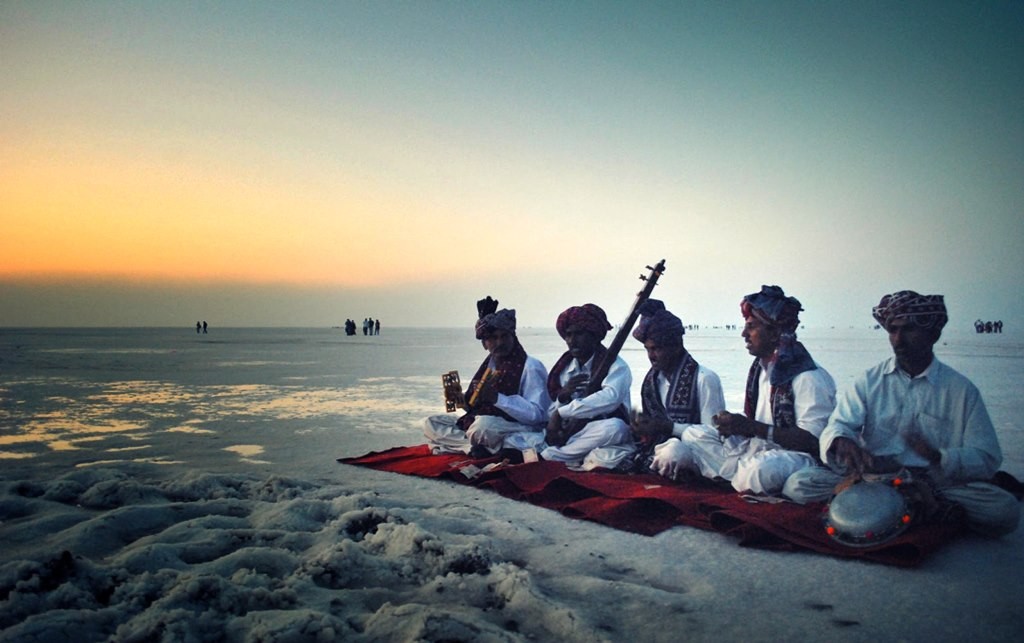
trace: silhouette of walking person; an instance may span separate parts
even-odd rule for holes
[[[202,332],[203,334],[207,334],[207,322],[204,320],[202,323]]]
[[[197,321],[196,324],[196,331],[198,335],[201,331],[201,322]]]

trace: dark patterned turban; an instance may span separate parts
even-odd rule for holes
[[[514,309],[502,309],[495,312],[486,314],[476,322],[475,328],[476,334],[476,338],[481,340],[488,335],[498,331],[506,331],[514,334],[516,329],[516,317]]]
[[[640,306],[639,311],[642,318],[633,332],[633,337],[641,342],[645,342],[649,339],[654,341],[657,345],[662,346],[678,342],[685,332],[682,321],[672,313],[668,311],[660,300],[649,299]]]
[[[948,320],[947,312],[942,295],[922,295],[913,291],[906,290],[883,296],[879,304],[872,309],[873,316],[884,328],[888,329],[890,324],[897,319],[907,318],[916,325],[924,328],[940,330],[944,327]]]
[[[799,312],[803,310],[800,301],[793,297],[787,297],[782,288],[776,285],[769,286],[763,285],[760,292],[750,294],[744,297],[741,303],[741,312],[744,318],[754,317],[765,324],[778,327],[784,332],[793,333],[799,324]]]
[[[570,307],[559,315],[556,321],[556,328],[560,336],[564,338],[567,330],[571,326],[577,326],[594,334],[600,342],[612,328],[603,309],[596,305],[587,303],[582,306]]]

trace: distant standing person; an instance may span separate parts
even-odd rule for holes
[[[207,332],[208,326],[206,321],[204,320],[202,323],[202,332],[203,334],[207,334]]]
[[[379,336],[380,332],[380,322],[379,317],[375,322],[375,329],[374,334]]]
[[[200,334],[201,332],[201,323],[202,322],[198,321],[196,323],[196,330],[197,334]]]
[[[936,358],[933,349],[948,319],[943,295],[923,295],[907,290],[885,295],[871,313],[887,332],[894,355],[858,376],[844,393],[820,438],[820,458],[827,466],[801,470],[787,480],[784,495],[799,503],[828,500],[845,476],[865,473],[897,473],[906,468],[913,484],[921,483],[933,499],[924,506],[925,520],[944,522],[962,520],[973,530],[984,535],[997,536],[1013,532],[1019,523],[1020,507],[1016,497],[991,482],[1002,461],[1000,444],[980,393],[971,381]]]

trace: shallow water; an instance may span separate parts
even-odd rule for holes
[[[443,412],[440,374],[455,369],[467,380],[485,355],[479,344],[463,329],[388,328],[383,335],[346,337],[339,329],[215,329],[203,336],[189,329],[0,329],[0,456],[7,476],[42,476],[71,452],[78,468],[112,463],[139,462],[215,470],[242,462],[294,471],[308,465],[311,457],[332,461],[336,456],[420,442],[419,422],[426,415]],[[1024,473],[1024,434],[1019,382],[1024,381],[1024,342],[1011,334],[983,335],[947,331],[936,350],[940,358],[972,379],[981,390],[1004,447],[1004,468],[1021,478]],[[890,355],[886,337],[880,330],[858,329],[803,329],[800,337],[817,361],[832,374],[841,390],[861,371]],[[737,330],[711,329],[688,332],[685,344],[700,362],[720,374],[729,408],[740,410],[749,359]],[[550,367],[565,348],[554,330],[526,328],[518,332],[526,350]],[[630,338],[621,352],[634,373],[633,402],[639,402],[639,382],[649,366],[641,345]]]

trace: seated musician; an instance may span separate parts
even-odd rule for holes
[[[576,466],[581,465],[588,454],[601,447],[633,445],[628,419],[632,378],[630,367],[617,355],[597,391],[585,395],[592,374],[605,357],[607,350],[601,343],[611,328],[604,311],[593,303],[569,308],[560,314],[556,322],[556,329],[569,348],[554,365],[548,377],[548,391],[552,399],[546,440],[548,445],[540,454],[542,459],[562,462]]]
[[[641,318],[632,336],[642,343],[652,366],[641,384],[642,411],[633,417],[632,427],[638,448],[631,470],[642,472],[651,470],[654,458],[659,452],[673,449],[685,430],[692,425],[704,425],[709,431],[713,417],[726,409],[720,380],[717,374],[697,362],[684,346],[685,329],[680,318],[667,310],[662,301],[650,299],[640,307]],[[678,460],[662,457],[655,472],[674,479],[681,472],[677,470]]]
[[[547,370],[539,360],[527,355],[517,337],[515,311],[510,309],[497,310],[497,301],[489,297],[477,303],[479,318],[475,326],[476,336],[488,352],[465,393],[466,413],[458,418],[451,414],[433,416],[426,419],[423,429],[434,453],[467,453],[476,458],[487,457],[511,445],[505,443],[513,436],[526,437],[526,433],[534,436],[533,444],[541,444],[550,401],[546,386]],[[516,448],[522,448],[522,441],[513,441]]]
[[[835,385],[830,375],[816,363],[796,336],[802,306],[797,298],[787,296],[779,286],[764,286],[761,291],[744,297],[740,307],[745,323],[742,333],[748,351],[754,358],[747,379],[744,415],[723,411],[711,419],[718,429],[702,425],[692,425],[683,431],[679,441],[671,441],[658,451],[652,466],[660,472],[680,473],[689,470],[710,478],[728,480],[736,491],[773,496],[781,492],[788,476],[797,470],[816,465],[818,439],[835,404]]]
[[[825,465],[795,472],[785,483],[784,495],[799,503],[828,500],[846,476],[860,477],[864,473],[898,473],[912,482],[926,521],[960,523],[983,535],[999,536],[1016,531],[1020,517],[1019,500],[994,482],[1003,456],[997,435],[979,390],[968,378],[935,357],[934,349],[949,318],[942,295],[924,295],[907,290],[885,295],[871,311],[876,321],[886,330],[893,355],[856,377],[841,397],[821,436],[819,453]]]

